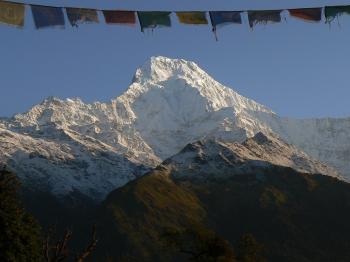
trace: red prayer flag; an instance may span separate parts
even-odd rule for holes
[[[323,8],[306,8],[302,9],[290,9],[288,10],[291,16],[298,18],[303,19],[307,21],[312,21],[317,22],[321,21],[322,9]]]
[[[136,24],[136,19],[135,12],[133,11],[120,11],[108,10],[104,10],[103,13],[107,24]]]

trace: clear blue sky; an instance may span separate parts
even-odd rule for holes
[[[56,29],[34,30],[31,14],[28,9],[25,29],[21,30],[1,25],[0,56],[1,87],[0,85],[0,116],[9,116],[17,112],[25,111],[48,96],[69,97],[81,97],[84,102],[107,101],[121,94],[129,85],[136,68],[151,56],[160,55],[193,60],[216,79],[242,94],[268,106],[281,115],[301,118],[314,117],[335,116],[339,117],[350,116],[350,86],[349,82],[350,66],[350,16],[343,16],[340,20],[341,28],[335,22],[331,28],[323,22],[319,24],[307,23],[287,17],[287,22],[265,26],[258,26],[252,33],[246,22],[240,26],[228,26],[219,31],[219,42],[215,42],[209,26],[189,26],[179,25],[176,18],[172,17],[173,27],[156,30],[152,33],[141,34],[139,27],[117,26],[105,25],[103,19],[101,25],[83,25],[76,29],[67,25],[65,30]],[[294,0],[284,1],[266,0],[104,0],[32,0],[31,3],[69,6],[92,7],[103,9],[164,10],[218,10],[267,9],[322,6],[328,4],[350,4],[350,1],[326,1],[314,0],[310,1]]]

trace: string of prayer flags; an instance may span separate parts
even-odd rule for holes
[[[105,18],[105,22],[108,24],[122,24],[135,25],[136,23],[136,16],[134,11],[128,11],[108,10],[104,10],[103,13]]]
[[[340,16],[344,14],[349,14],[350,16],[350,6],[326,6],[324,11],[326,20],[326,23],[331,23],[334,19],[339,17]]]
[[[288,9],[290,16],[312,22],[317,22],[321,21],[322,12],[322,8],[305,8],[301,9]]]
[[[64,14],[62,10],[62,8],[56,7],[52,7],[35,5],[31,5],[31,8],[36,28],[39,29],[49,27],[60,27],[64,28],[65,23],[64,18]]]
[[[23,27],[24,26],[25,6],[26,5],[21,4],[6,2],[0,2],[0,23],[2,23],[19,27]]]
[[[218,42],[218,38],[216,32],[218,27],[221,27],[230,24],[242,24],[241,13],[240,11],[210,11],[209,14],[212,26],[212,30],[214,33],[216,39]]]
[[[141,28],[141,31],[144,32],[144,29],[153,29],[157,27],[169,27],[171,26],[171,22],[170,17],[171,12],[166,12],[156,11],[154,12],[137,12],[137,13]]]
[[[282,10],[263,10],[261,11],[248,11],[248,18],[250,27],[253,28],[255,25],[260,24],[277,23],[281,22],[281,14]]]
[[[99,23],[98,15],[96,10],[92,9],[72,8],[66,8],[66,11],[68,19],[71,25],[76,27],[80,24],[87,23]]]
[[[244,16],[242,16],[242,12],[247,12],[249,25],[253,29],[257,24],[279,23],[282,19],[281,15],[282,11],[288,11],[290,16],[299,19],[307,21],[318,22],[322,20],[322,15],[323,9],[326,23],[330,23],[343,14],[350,14],[350,5],[341,5],[310,8],[285,9],[271,10],[211,11],[207,12],[203,11],[182,11],[178,12],[164,11],[139,11],[117,10],[105,10],[84,8],[72,7],[57,7],[22,3],[15,0],[0,0],[0,23],[14,26],[22,28],[25,22],[25,11],[26,6],[30,6],[35,26],[38,29],[49,27],[59,27],[64,28],[65,24],[65,19],[64,10],[71,25],[76,28],[79,24],[90,23],[99,23],[99,12],[102,11],[104,18],[106,24],[126,24],[135,25],[138,17],[142,33],[146,29],[153,29],[157,27],[171,27],[171,14],[175,13],[178,19],[179,23],[193,25],[208,25],[207,13],[208,13],[216,40],[218,40],[217,33],[218,28],[230,24],[242,24]]]
[[[178,18],[180,23],[185,24],[199,25],[203,25],[208,24],[208,21],[206,16],[206,12],[201,12],[195,11],[197,12],[176,12],[176,14]]]

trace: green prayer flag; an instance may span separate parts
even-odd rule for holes
[[[326,23],[330,23],[331,22],[336,18],[344,14],[350,14],[350,6],[327,6],[326,5],[324,13],[325,12]]]
[[[165,12],[156,11],[152,12],[137,12],[138,17],[140,24],[142,33],[144,29],[149,28],[153,29],[157,27],[169,27],[171,26],[171,22],[170,17],[171,12]]]

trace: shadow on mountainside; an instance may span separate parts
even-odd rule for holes
[[[230,243],[236,250],[241,236],[247,234],[253,234],[259,242],[265,246],[268,261],[346,261],[350,255],[349,223],[350,215],[350,185],[337,179],[321,175],[310,175],[299,173],[290,168],[276,166],[267,168],[258,168],[248,174],[231,176],[224,179],[208,179],[204,181],[193,181],[186,179],[174,180],[163,170],[157,170],[111,193],[101,207],[99,214],[100,230],[103,243],[96,254],[100,257],[108,253],[113,256],[129,255],[147,261],[171,261],[180,256],[179,261],[183,261],[180,254],[164,249],[162,236],[167,228],[183,230],[194,224],[211,230]]]

